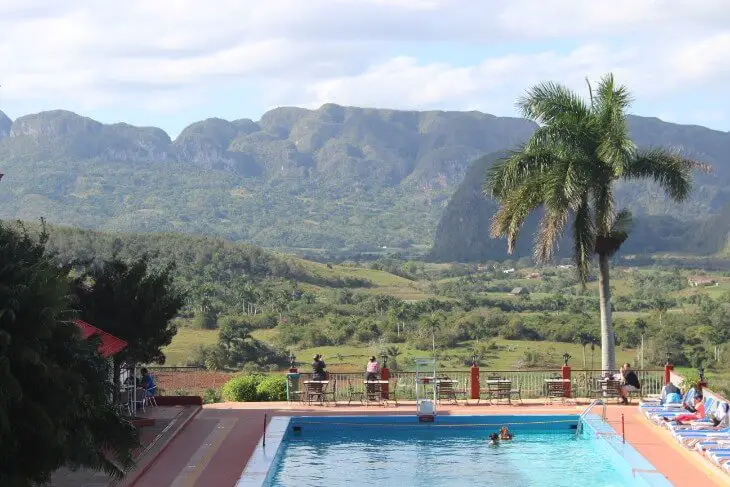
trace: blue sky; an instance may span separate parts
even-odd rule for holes
[[[615,0],[609,3],[574,0],[291,0],[216,0],[208,6],[191,0],[138,0],[99,2],[89,0],[5,0],[0,5],[0,109],[12,117],[62,107],[107,123],[121,121],[164,128],[173,137],[190,122],[210,117],[259,119],[263,112],[276,106],[295,105],[315,108],[326,102],[400,109],[480,110],[498,115],[516,115],[513,102],[529,85],[551,79],[585,92],[585,76],[594,79],[611,70],[637,97],[632,112],[681,123],[698,124],[725,131],[730,130],[730,98],[725,93],[730,77],[730,11],[725,0]]]

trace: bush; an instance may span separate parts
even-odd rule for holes
[[[222,388],[222,395],[224,400],[238,402],[254,402],[258,400],[257,387],[264,377],[260,375],[240,375],[229,380]]]
[[[262,379],[256,389],[259,401],[286,401],[286,392],[287,388],[286,377],[282,375],[269,375]]]
[[[221,394],[218,390],[214,389],[206,389],[203,394],[202,397],[204,404],[208,404],[221,402]]]

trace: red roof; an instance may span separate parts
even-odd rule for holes
[[[82,338],[87,339],[92,336],[97,335],[101,337],[101,343],[98,350],[100,355],[105,358],[111,357],[126,348],[128,344],[127,342],[112,335],[81,320],[74,320],[73,322],[81,329]]]

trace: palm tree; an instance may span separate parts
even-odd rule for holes
[[[431,313],[431,315],[427,316],[424,323],[428,331],[430,331],[432,340],[432,350],[435,355],[435,336],[436,332],[440,330],[442,326],[444,319],[443,315],[439,313]]]
[[[615,346],[611,315],[609,276],[610,259],[628,237],[632,220],[629,209],[616,210],[614,195],[615,183],[620,180],[650,179],[659,184],[673,201],[683,201],[690,194],[693,168],[710,169],[675,152],[654,148],[639,150],[629,137],[626,112],[632,100],[627,87],[615,85],[613,75],[607,74],[594,87],[588,82],[589,98],[586,102],[578,94],[560,84],[545,82],[534,86],[517,102],[523,116],[540,124],[529,141],[489,169],[484,191],[501,203],[491,227],[493,237],[507,237],[508,252],[513,252],[520,228],[529,214],[541,208],[542,215],[535,241],[534,260],[540,263],[550,261],[567,224],[572,230],[573,258],[579,278],[584,287],[589,278],[593,254],[598,256],[602,359],[602,370],[615,370]]]

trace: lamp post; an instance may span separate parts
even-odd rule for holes
[[[383,364],[382,366],[383,368],[387,368],[387,359],[388,359],[387,355],[383,354],[382,356],[382,360]]]
[[[570,354],[567,351],[563,354],[564,366],[568,366],[568,362],[570,358],[572,358]]]
[[[472,367],[476,367],[477,365],[477,355],[478,354],[474,353],[472,355]]]
[[[296,357],[295,356],[292,351],[289,356],[290,364],[290,368],[293,370]]]
[[[699,379],[702,383],[704,380],[704,369],[701,365],[697,370],[698,372]]]

